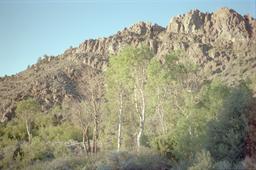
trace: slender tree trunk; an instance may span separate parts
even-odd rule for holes
[[[141,139],[143,135],[144,131],[145,115],[145,99],[143,89],[140,89],[141,101],[141,111],[140,115],[139,128],[139,132],[137,136],[137,147],[140,148],[141,144]]]
[[[89,127],[87,124],[86,128],[83,129],[83,147],[86,153],[89,154],[90,150],[90,143],[87,141],[89,141],[88,132],[88,127]]]
[[[96,117],[95,120],[95,125],[93,137],[93,152],[96,153],[97,151],[97,143],[98,133],[98,129],[97,116],[94,117]]]
[[[98,113],[97,104],[96,97],[95,99],[93,92],[92,94],[93,109],[94,111],[94,125],[93,140],[93,146],[92,150],[95,154],[97,151],[97,147],[98,131]]]
[[[83,141],[82,142],[84,150],[88,155],[88,150],[86,146],[86,138],[84,133],[83,135],[83,140],[82,138]]]
[[[121,143],[121,137],[122,137],[121,135],[122,121],[123,104],[123,98],[122,91],[119,96],[120,103],[119,107],[118,122],[118,130],[117,145],[117,150],[120,151]]]
[[[30,142],[31,144],[32,136],[31,131],[31,127],[29,126],[31,126],[29,121],[27,119],[26,122],[26,129],[28,137],[29,144]]]
[[[94,124],[95,128],[94,126],[93,140],[93,152],[96,153],[97,151],[97,147],[98,133],[98,115],[96,112],[94,120]]]
[[[139,132],[137,136],[137,147],[140,148],[141,144],[141,138],[143,134],[144,128],[144,122],[141,114],[140,116],[140,120],[139,124],[140,122],[139,127]]]
[[[88,148],[88,152],[91,152],[91,146],[89,137],[87,135],[87,142]]]

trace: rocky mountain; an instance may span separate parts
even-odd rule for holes
[[[123,47],[127,45],[137,46],[143,43],[149,46],[158,58],[163,60],[165,55],[172,51],[182,50],[186,56],[200,65],[200,76],[207,81],[217,77],[230,86],[243,79],[252,78],[256,77],[256,20],[250,16],[243,16],[231,9],[226,8],[222,8],[213,13],[204,13],[197,10],[193,10],[185,14],[173,17],[166,28],[155,24],[140,22],[118,32],[114,35],[106,38],[94,39],[85,40],[79,47],[67,49],[63,54],[56,56],[45,56],[36,63],[25,70],[12,76],[0,77],[0,114],[2,122],[12,118],[14,114],[15,106],[17,102],[27,97],[35,97],[42,105],[42,110],[47,110],[56,104],[60,104],[72,100],[80,100],[84,95],[86,88],[86,77],[89,70],[92,69],[99,71],[104,71],[107,67],[108,59],[111,55],[116,53]]]

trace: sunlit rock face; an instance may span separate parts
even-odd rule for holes
[[[186,14],[175,17],[172,18],[167,28],[167,32],[172,33],[182,33],[187,34],[191,33],[196,34],[203,34],[206,36],[211,36],[211,38],[222,38],[226,40],[233,40],[231,41],[240,40],[244,40],[250,37],[255,36],[255,21],[252,17],[248,16],[242,16],[233,10],[226,8],[222,8],[213,13],[204,13],[197,10],[193,10]]]

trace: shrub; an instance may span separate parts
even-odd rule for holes
[[[13,160],[13,154],[16,148],[16,146],[14,145],[10,145],[4,148],[1,148],[1,152],[0,155],[1,153],[0,164],[0,169],[8,169],[8,168],[12,169],[16,169],[15,162],[17,161]],[[21,158],[17,158],[18,160]]]
[[[60,157],[55,159],[51,161],[39,162],[35,162],[34,164],[27,167],[26,166],[26,170],[46,170],[44,169],[51,170],[64,170],[68,169],[77,170],[91,170],[95,169],[93,163],[94,165],[94,160],[89,158],[84,155],[80,156],[70,156]]]
[[[182,160],[178,162],[179,163],[174,164],[174,166],[172,170],[184,170],[189,168],[191,164],[191,160]]]
[[[98,163],[97,170],[110,169],[129,170],[139,169],[142,170],[149,170],[147,169],[153,170],[166,169],[170,169],[171,165],[170,161],[163,157],[153,152],[151,152],[145,151],[147,152],[139,153],[119,152],[113,152],[109,154],[107,154],[105,158],[101,161]]]
[[[246,124],[245,116],[246,114],[248,105],[250,104],[251,96],[250,92],[246,86],[240,86],[240,87],[232,89],[231,92],[224,102],[224,107],[219,113],[217,119],[212,121],[209,123],[208,134],[207,147],[213,157],[217,161],[226,160],[232,163],[244,159],[245,153],[244,154],[245,148]]]
[[[1,140],[0,146],[3,147],[10,144],[14,144],[13,143],[12,141],[16,142],[18,140],[26,140],[27,138],[26,128],[24,123],[20,120],[15,118],[6,124],[6,126],[2,127],[3,134],[0,136],[0,140]]]
[[[36,137],[32,140],[31,144],[27,143],[23,144],[21,147],[24,153],[24,157],[22,158],[22,162],[23,160],[25,166],[26,166],[36,161],[45,161],[54,159],[55,155],[54,157],[53,150],[55,149],[48,144],[40,140],[40,139]]]
[[[174,152],[174,148],[175,142],[170,135],[166,134],[168,135],[163,135],[156,138],[151,142],[151,147],[155,148],[161,155],[165,156],[170,159],[172,160],[176,160],[176,157]]]
[[[37,101],[31,98],[27,98],[29,99],[23,100],[17,103],[17,107],[15,111],[16,112],[16,116],[19,120],[23,121],[24,125],[26,126],[26,130],[28,137],[28,141],[31,142],[32,138],[33,135],[32,135],[34,127],[34,120],[36,116],[40,111],[40,107],[39,103],[35,102]]]
[[[52,126],[50,125],[47,127],[39,129],[39,137],[43,139],[43,140],[54,141],[66,141],[71,140],[82,141],[82,137],[81,130],[75,127],[68,123],[63,123],[60,125],[56,126]]]
[[[190,170],[209,170],[213,169],[212,163],[212,159],[210,153],[208,151],[202,150],[202,151],[196,154],[195,162],[194,163],[189,169]]]
[[[224,170],[230,170],[232,168],[232,164],[228,161],[225,160],[217,162],[214,164],[214,169],[217,170],[221,170],[219,169]]]

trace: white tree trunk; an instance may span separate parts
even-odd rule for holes
[[[94,124],[93,139],[93,144],[92,148],[93,146],[92,151],[93,153],[97,153],[97,147],[98,133],[99,135],[98,128],[98,119],[99,111],[97,106],[97,102],[95,96],[94,97],[94,92],[92,92],[92,97],[91,95],[92,100],[92,104],[94,113]]]
[[[83,135],[83,140],[82,138],[83,142],[82,140],[83,147],[85,152],[88,153],[86,145],[86,138],[84,132]]]
[[[26,129],[28,137],[29,144],[30,142],[31,144],[32,136],[32,135],[30,131],[31,131],[30,126],[30,124],[28,120],[26,120]]]
[[[119,96],[120,103],[119,107],[118,122],[118,130],[117,145],[117,150],[120,151],[121,144],[121,140],[122,134],[121,136],[122,121],[123,104],[123,97],[121,92]]]
[[[140,89],[141,101],[141,112],[139,118],[140,118],[139,125],[139,132],[137,136],[137,147],[140,148],[141,144],[141,139],[144,132],[145,115],[145,99],[143,89]]]
[[[141,144],[141,138],[143,134],[144,128],[144,122],[142,118],[142,115],[140,115],[140,119],[139,132],[137,136],[137,147],[140,148]]]

